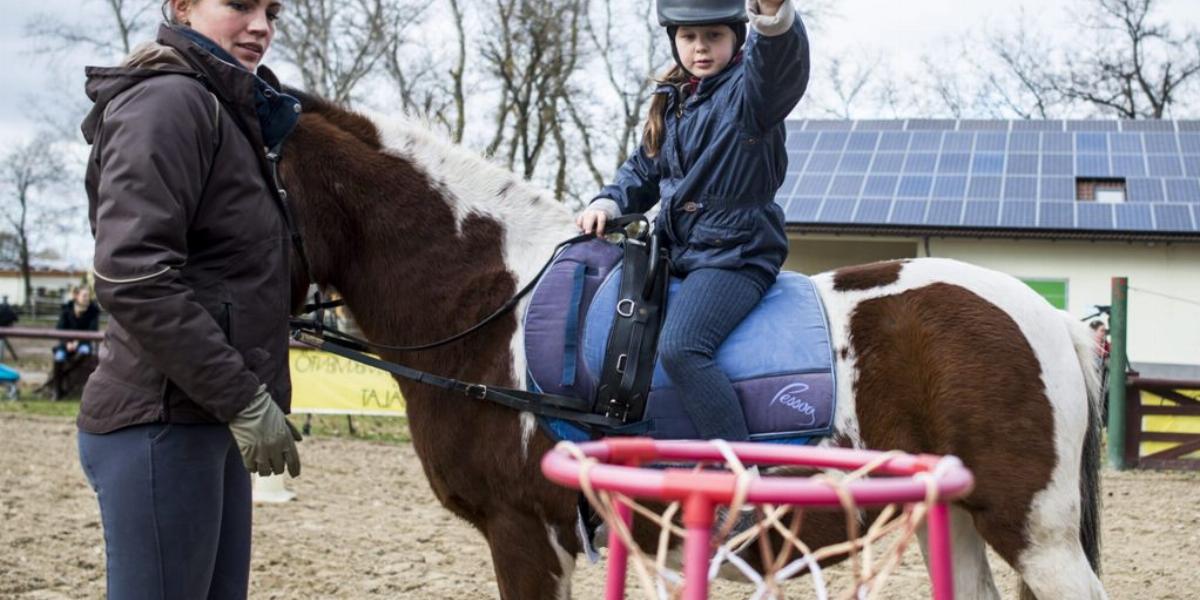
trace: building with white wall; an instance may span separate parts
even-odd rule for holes
[[[810,273],[877,260],[929,256],[952,258],[1007,272],[1027,282],[1058,307],[1080,317],[1095,313],[1095,305],[1110,304],[1112,277],[1130,278],[1128,352],[1136,366],[1155,373],[1195,377],[1200,374],[1200,121],[968,121],[904,120],[896,121],[789,121],[789,175],[777,198],[787,213],[791,250],[787,268]]]

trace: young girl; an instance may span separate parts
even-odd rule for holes
[[[652,100],[641,146],[577,220],[582,232],[602,234],[606,221],[625,213],[642,212],[661,201],[657,227],[669,249],[674,273],[684,278],[679,290],[672,298],[659,343],[659,360],[681,394],[686,410],[703,439],[747,440],[749,433],[733,385],[712,359],[724,339],[757,304],[777,275],[788,251],[783,212],[773,199],[783,180],[787,163],[784,120],[805,92],[809,74],[809,51],[806,32],[789,0],[658,0],[659,22],[666,28],[677,64],[664,77]],[[745,22],[752,28],[747,40]]]

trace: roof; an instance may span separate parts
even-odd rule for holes
[[[912,119],[908,120],[788,120],[788,174],[776,200],[785,208],[789,230],[805,232],[1184,241],[1200,241],[1200,121],[1037,121]],[[1077,179],[1124,179],[1127,200],[1120,204],[1076,201]]]

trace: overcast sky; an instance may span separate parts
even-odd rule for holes
[[[946,57],[950,62],[958,59],[955,39],[1013,23],[1022,9],[1035,18],[1039,26],[1068,44],[1082,34],[1071,25],[1070,7],[1079,5],[1076,0],[837,0],[838,16],[821,23],[812,34],[814,73],[820,74],[822,62],[833,56],[882,58],[890,69],[912,74],[921,72],[920,58],[927,54]],[[114,62],[116,57],[80,56],[52,63],[30,51],[34,44],[23,35],[28,21],[40,13],[51,13],[74,19],[80,13],[80,0],[40,0],[33,2],[2,0],[5,18],[0,21],[0,54],[3,64],[0,73],[0,155],[10,145],[28,138],[40,127],[36,119],[39,107],[83,101],[83,64]],[[1200,27],[1200,0],[1160,0],[1160,12],[1178,28]],[[822,81],[815,77],[811,89],[818,89]]]

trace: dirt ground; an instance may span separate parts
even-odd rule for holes
[[[303,442],[304,477],[287,483],[298,499],[284,505],[262,505],[256,508],[251,598],[263,599],[326,598],[497,598],[489,554],[479,534],[444,510],[433,498],[411,447],[341,439],[311,439]],[[104,597],[103,543],[96,503],[78,465],[73,424],[68,419],[0,413],[0,598],[43,599]],[[1104,476],[1104,581],[1112,598],[1192,600],[1200,595],[1200,477],[1196,473],[1108,473]],[[918,555],[910,552],[903,570],[889,582],[889,598],[928,598],[928,584]],[[574,580],[576,598],[601,598],[603,569],[581,559]],[[1015,576],[992,558],[1006,597],[1015,597]],[[723,583],[712,598],[746,598],[749,589]]]

